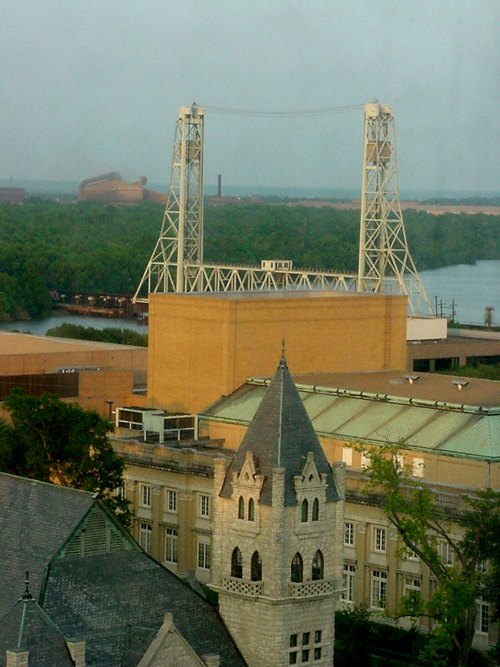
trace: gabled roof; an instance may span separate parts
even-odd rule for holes
[[[23,596],[6,615],[0,618],[0,667],[4,667],[6,663],[6,650],[17,650],[29,651],[29,664],[38,667],[75,667],[63,635],[44,611],[31,596]],[[14,644],[11,638],[15,638]]]
[[[19,597],[18,582],[24,581],[25,571],[30,571],[30,588],[34,598],[38,599],[41,584],[47,564],[57,552],[74,528],[83,518],[96,501],[91,493],[0,473],[0,618],[16,603]]]
[[[282,357],[275,374],[227,471],[226,476],[220,495],[227,498],[232,496],[232,476],[234,472],[240,473],[248,451],[253,454],[257,474],[265,476],[259,503],[266,505],[272,504],[272,470],[276,467],[285,469],[285,506],[295,505],[297,501],[293,485],[293,476],[301,474],[308,452],[312,452],[318,472],[327,476],[327,501],[336,501],[340,498],[332,471],[288,369],[284,355]]]
[[[216,610],[204,599],[173,574],[142,552],[133,551],[99,555],[82,559],[69,558],[54,561],[50,567],[43,604],[44,608],[57,622],[64,634],[86,640],[87,665],[94,667],[135,667],[138,663],[161,626],[166,612],[172,613],[175,626],[199,656],[211,653],[220,654],[221,667],[244,667],[245,663]]]
[[[51,625],[54,640],[63,637],[86,641],[86,664],[90,667],[135,667],[162,625],[166,612],[172,612],[174,625],[199,656],[212,653],[221,655],[221,667],[245,667],[245,663],[217,611],[201,596],[142,551],[120,525],[115,516],[89,493],[0,473],[0,601],[4,610],[1,614],[0,648],[8,649],[17,647],[21,609],[18,583],[24,580],[25,569],[30,571],[31,587],[38,600],[31,600],[26,608],[30,610],[28,629]],[[35,664],[44,667],[65,667],[66,663],[56,658]],[[37,648],[35,631],[29,649]]]

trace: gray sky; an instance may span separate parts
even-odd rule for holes
[[[365,0],[30,0],[1,0],[0,48],[2,56],[0,123],[0,178],[78,180],[114,169],[133,181],[144,173],[152,183],[168,183],[175,121],[180,106],[196,102],[201,105],[264,110],[314,109],[364,103],[374,99],[392,105],[397,129],[400,188],[402,192],[415,190],[499,192],[500,4],[497,0]],[[361,110],[343,115],[283,119],[236,117],[206,112],[205,183],[214,186],[219,172],[225,184],[276,187],[360,188],[363,117]]]

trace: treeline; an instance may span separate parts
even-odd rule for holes
[[[148,342],[148,338],[147,334],[142,334],[133,330],[113,327],[108,327],[101,329],[68,323],[65,323],[56,327],[47,330],[46,336],[105,342],[126,345],[140,346],[147,347]]]
[[[135,291],[159,234],[163,213],[161,206],[149,204],[132,207],[121,207],[88,203],[66,204],[39,200],[26,202],[23,206],[0,205],[0,319],[17,319],[41,317],[49,313],[51,305],[48,290],[131,294]],[[254,264],[265,258],[292,259],[296,267],[356,271],[359,235],[359,211],[292,207],[284,205],[239,205],[223,207],[207,207],[205,213],[205,260]],[[481,259],[500,259],[499,216],[459,214],[431,215],[421,211],[405,211],[406,229],[412,255],[419,270],[461,263],[472,263]]]

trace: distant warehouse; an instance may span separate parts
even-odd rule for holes
[[[19,204],[24,202],[25,198],[25,188],[7,187],[0,187],[0,203]]]
[[[148,179],[143,175],[137,182],[127,182],[122,179],[120,174],[116,172],[111,172],[105,174],[89,178],[82,181],[79,188],[78,199],[85,201],[99,201],[117,204],[135,204],[147,201],[157,203],[166,203],[167,197],[161,193],[150,190],[144,187]]]

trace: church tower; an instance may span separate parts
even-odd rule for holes
[[[239,448],[227,470],[223,459],[216,460],[215,474],[213,533],[212,586],[219,594],[220,613],[250,667],[282,667],[286,665],[332,666],[333,656],[335,596],[341,580],[342,563],[343,491],[343,468],[337,469],[335,475],[327,460],[292,379],[283,354],[276,372]]]

